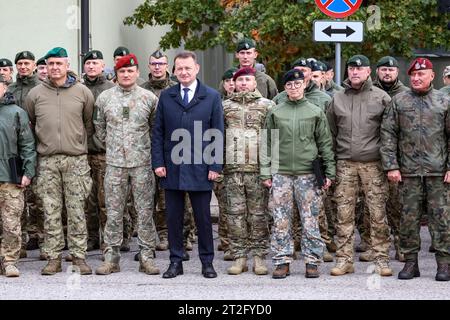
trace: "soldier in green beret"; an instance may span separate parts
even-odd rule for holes
[[[0,60],[0,75],[2,75],[5,82],[8,86],[13,83],[13,66],[12,62],[9,59],[3,58],[1,59]]]

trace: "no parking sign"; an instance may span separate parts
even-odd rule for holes
[[[337,19],[344,18],[351,15],[357,11],[362,4],[362,0],[314,0],[319,9],[324,13],[329,16]]]

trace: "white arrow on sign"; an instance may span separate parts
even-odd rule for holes
[[[364,33],[363,30],[363,22],[359,21],[331,21],[320,20],[318,21],[314,21],[314,41],[319,42],[362,42]]]

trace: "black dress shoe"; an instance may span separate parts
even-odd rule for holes
[[[166,272],[164,272],[162,277],[165,278],[173,278],[179,275],[183,275],[183,270],[182,263],[180,262],[171,262]]]
[[[189,261],[190,259],[190,257],[187,251],[185,251],[183,255],[183,256],[182,260],[185,261]]]
[[[217,274],[213,267],[212,263],[204,263],[206,264],[202,264],[202,273],[205,278],[216,278],[217,276]]]

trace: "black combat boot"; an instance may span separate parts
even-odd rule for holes
[[[406,262],[403,268],[399,273],[398,275],[398,279],[407,280],[413,279],[415,277],[420,277],[420,273],[418,265],[418,261],[417,254],[413,257],[406,257]]]
[[[450,275],[449,264],[447,263],[438,262],[437,265],[437,271],[435,279],[437,281],[450,281]]]

